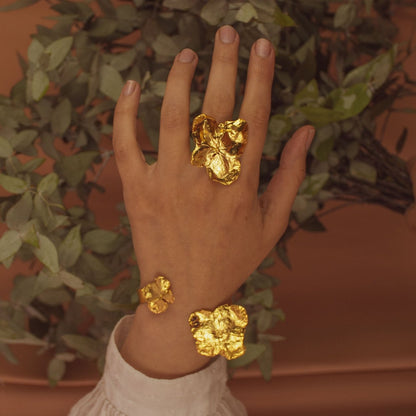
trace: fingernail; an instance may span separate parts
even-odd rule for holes
[[[181,51],[178,58],[180,62],[185,63],[190,63],[194,60],[195,56],[195,53],[190,49],[185,49]]]
[[[219,32],[220,38],[221,41],[226,44],[230,44],[234,42],[236,37],[236,31],[230,26],[226,25],[226,26],[221,27]]]
[[[307,129],[306,135],[305,144],[306,151],[308,151],[315,136],[315,129],[311,126],[310,125]]]
[[[136,82],[132,80],[128,80],[125,85],[123,89],[123,95],[126,96],[130,96],[134,91],[136,87]]]
[[[269,41],[265,39],[258,39],[256,42],[255,47],[255,51],[257,55],[258,56],[264,58],[268,57],[270,55],[271,49],[271,45]]]

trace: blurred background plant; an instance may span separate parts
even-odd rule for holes
[[[56,22],[52,29],[39,24],[25,57],[18,55],[24,77],[11,90],[9,96],[0,96],[0,185],[5,191],[0,198],[0,214],[7,227],[0,239],[0,260],[7,269],[18,259],[31,265],[31,275],[16,274],[10,300],[0,300],[0,350],[8,361],[17,362],[8,345],[19,343],[40,346],[40,353],[50,349],[53,353],[46,373],[52,387],[64,376],[67,363],[79,358],[96,360],[99,370],[103,370],[107,342],[115,324],[125,313],[133,313],[139,302],[136,291],[140,284],[140,274],[135,262],[128,220],[120,200],[120,222],[114,230],[99,228],[89,204],[91,190],[106,191],[96,181],[114,153],[103,144],[111,138],[114,106],[124,82],[131,78],[141,83],[142,91],[139,116],[153,149],[145,151],[149,164],[157,159],[159,115],[170,64],[176,54],[185,46],[194,49],[200,58],[191,96],[190,119],[200,111],[208,75],[215,31],[223,24],[233,25],[240,35],[240,61],[236,91],[236,118],[242,100],[250,47],[257,38],[265,37],[271,40],[277,51],[276,70],[272,98],[272,111],[261,167],[259,193],[263,191],[279,164],[280,152],[293,131],[303,124],[312,123],[318,130],[307,160],[307,176],[298,193],[287,231],[271,253],[240,289],[234,300],[247,307],[250,319],[246,337],[247,354],[229,363],[232,370],[257,360],[264,378],[271,378],[273,352],[272,343],[283,339],[270,330],[284,317],[272,290],[279,281],[263,272],[278,258],[291,268],[286,244],[299,228],[313,232],[326,231],[319,217],[351,204],[374,203],[403,214],[414,200],[411,183],[403,160],[398,156],[407,138],[407,128],[397,134],[396,155],[384,150],[381,136],[376,138],[376,118],[397,111],[415,113],[415,108],[396,108],[396,100],[415,94],[416,80],[403,70],[402,64],[412,53],[412,39],[406,44],[395,45],[394,39],[398,29],[392,21],[392,11],[401,5],[415,6],[412,2],[387,0],[332,1],[328,0],[153,0],[129,0],[113,2],[109,0],[48,0]],[[34,4],[41,0],[18,0],[0,9],[5,12]],[[53,172],[41,175],[38,169],[47,159],[52,160]],[[324,211],[325,203],[332,200],[343,201],[335,208]],[[65,196],[76,193],[79,203],[66,203]]]

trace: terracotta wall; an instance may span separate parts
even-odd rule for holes
[[[268,384],[259,378],[256,369],[242,370],[231,383],[232,390],[248,407],[250,415],[373,415],[410,416],[416,414],[416,235],[407,228],[402,217],[383,208],[363,205],[335,212],[321,219],[329,231],[320,235],[300,231],[288,246],[293,268],[290,272],[279,262],[272,270],[282,281],[277,291],[281,306],[287,314],[287,321],[278,326],[277,332],[288,339],[276,345],[276,358],[273,381]],[[91,389],[98,378],[93,366],[72,367],[58,389],[48,390],[45,379],[46,358],[27,355],[26,349],[18,347],[13,349],[22,361],[22,365],[15,367],[0,357],[0,414],[15,416],[26,415],[64,415],[74,401]],[[0,70],[0,94],[8,94],[11,86],[21,77],[15,51],[24,55],[36,24],[51,24],[41,16],[51,15],[45,0],[27,9],[0,15],[0,40],[2,55]],[[114,201],[121,200],[120,183],[114,165],[109,163],[100,181],[108,189],[105,195],[94,194],[95,205],[101,207],[97,215],[101,225],[111,227],[116,217]],[[401,155],[406,159],[416,154],[416,123],[413,116],[396,114],[390,122],[384,143],[388,149],[393,150],[395,141],[404,126],[409,128],[409,140]],[[401,29],[400,39],[408,39],[416,18],[416,9],[398,9],[395,18]],[[0,268],[0,297],[7,298],[15,270]],[[416,79],[416,56],[405,64]],[[401,103],[405,107],[416,106],[414,100]],[[0,6],[10,1],[0,0]]]

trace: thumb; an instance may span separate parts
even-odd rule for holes
[[[275,244],[286,229],[294,200],[297,194],[299,187],[305,178],[307,153],[315,134],[315,130],[312,126],[308,125],[296,131],[295,133],[285,146],[281,156],[280,165],[269,184],[265,192],[260,199],[260,204],[263,210],[263,220],[265,232],[269,234],[266,238]]]

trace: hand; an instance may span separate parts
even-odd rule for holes
[[[127,83],[117,104],[114,120],[114,147],[117,164],[122,181],[124,199],[131,226],[134,246],[141,275],[141,286],[146,284],[160,273],[170,279],[176,300],[156,323],[171,319],[183,332],[190,335],[187,319],[190,313],[201,308],[212,309],[227,300],[256,268],[273,247],[286,229],[294,198],[305,174],[305,158],[315,130],[309,125],[298,130],[284,149],[279,168],[264,194],[258,199],[259,167],[269,121],[271,98],[271,90],[274,71],[274,51],[269,41],[259,38],[251,50],[246,86],[240,116],[248,122],[248,142],[241,160],[241,174],[237,181],[228,187],[210,180],[204,168],[195,167],[190,164],[189,133],[189,102],[190,88],[198,57],[189,49],[183,50],[175,59],[169,75],[161,112],[159,151],[158,162],[148,166],[136,141],[136,117],[141,88],[135,83]],[[208,85],[202,111],[220,121],[232,119],[238,58],[239,37],[232,27],[226,26],[217,31]],[[151,373],[153,369],[146,367],[147,372]]]
[[[245,93],[240,116],[248,122],[249,130],[246,150],[241,160],[242,166],[240,178],[228,187],[210,180],[204,168],[198,168],[190,165],[189,132],[189,100],[190,86],[198,58],[193,51],[186,49],[175,59],[169,75],[161,115],[159,153],[158,162],[150,166],[146,164],[136,139],[135,126],[140,87],[133,84],[134,90],[131,96],[122,95],[117,105],[114,121],[114,147],[117,164],[123,184],[124,199],[131,226],[134,245],[143,285],[148,284],[159,272],[170,279],[178,304],[186,305],[190,312],[196,308],[217,306],[235,292],[270,251],[286,229],[292,204],[298,188],[304,177],[306,149],[306,139],[311,128],[303,128],[286,148],[279,169],[265,194],[259,199],[257,195],[260,160],[268,125],[271,89],[274,70],[274,52],[269,42],[261,39],[254,46],[251,55]],[[217,34],[212,66],[202,111],[220,121],[232,119],[238,58],[238,35],[230,26],[222,29],[229,36],[236,36],[233,43],[222,43]],[[257,55],[256,50],[265,55]]]
[[[416,232],[416,208],[415,204],[412,204],[407,210],[405,214],[405,219],[408,226],[413,232]],[[413,185],[413,194],[416,199],[416,156],[412,158],[407,162],[407,166]]]

